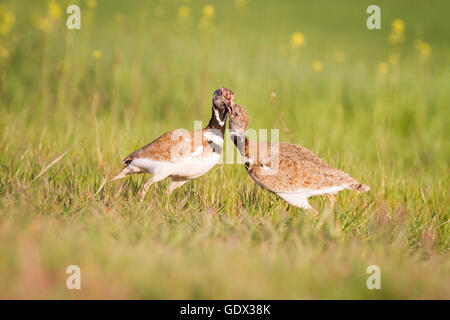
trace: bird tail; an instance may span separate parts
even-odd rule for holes
[[[359,192],[366,192],[370,190],[370,187],[367,185],[362,184],[358,183],[347,186],[349,187],[348,188],[348,189],[353,190]]]

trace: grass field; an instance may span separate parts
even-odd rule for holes
[[[381,30],[366,29],[367,1],[132,1],[19,1],[0,1],[0,298],[94,298],[205,299],[214,298],[313,299],[450,298],[449,106],[450,52],[448,1],[376,1],[381,8]],[[251,128],[280,128],[280,140],[304,145],[322,158],[371,187],[369,193],[340,192],[334,212],[343,229],[338,232],[331,214],[316,221],[310,213],[290,206],[253,184],[242,165],[221,164],[204,176],[177,189],[169,198],[165,193],[167,182],[152,187],[144,203],[139,202],[139,193],[148,176],[137,175],[115,183],[104,183],[122,167],[121,158],[165,132],[179,128],[193,129],[193,120],[209,121],[212,91],[222,86],[230,87],[236,94],[235,101],[248,109]],[[66,6],[77,2],[81,8],[81,30],[66,30]],[[81,269],[81,290],[66,289],[66,267],[77,264]],[[366,267],[377,264],[381,270],[381,290],[368,290]],[[315,198],[310,203],[321,212],[326,212],[327,199]]]

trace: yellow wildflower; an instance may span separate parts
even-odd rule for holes
[[[404,34],[405,24],[403,20],[399,19],[395,19],[392,23],[391,30],[388,40],[390,44],[395,45],[403,42],[404,40]]]
[[[100,59],[102,56],[102,52],[99,50],[94,50],[93,53],[93,57],[96,59]]]
[[[5,6],[1,5],[0,6],[0,34],[4,35],[8,34],[11,30],[13,26],[15,21],[15,17],[14,13],[8,10]]]
[[[415,46],[419,53],[423,58],[427,58],[431,53],[431,48],[430,44],[419,39],[416,39],[414,43]]]
[[[88,7],[91,8],[93,8],[97,6],[97,1],[95,0],[87,0],[87,2],[86,2]]]
[[[323,68],[323,63],[321,61],[317,60],[313,61],[311,66],[313,71],[316,72],[321,72]]]
[[[403,20],[399,19],[394,19],[392,23],[392,31],[396,33],[401,33],[403,32],[405,28],[405,24]]]
[[[384,75],[388,73],[389,71],[389,66],[387,62],[381,62],[380,64],[379,62],[377,69],[379,74]]]
[[[199,25],[200,28],[205,29],[210,25],[213,15],[214,17],[215,10],[213,6],[211,5],[207,5],[203,7],[203,14],[200,20]]]
[[[190,10],[189,6],[185,5],[183,5],[178,8],[178,12],[177,15],[179,19],[184,20],[188,18],[190,14]]]
[[[299,47],[304,46],[306,41],[303,33],[299,32],[294,32],[291,37],[291,45],[294,49],[295,48]]]
[[[215,12],[214,7],[211,5],[208,5],[204,6],[203,10],[203,14],[204,16],[209,18],[213,16]]]
[[[395,45],[403,42],[404,41],[404,37],[402,33],[398,33],[392,32],[389,35],[389,36],[388,40],[390,44]]]
[[[51,0],[47,2],[47,9],[49,17],[53,19],[53,20],[57,20],[61,18],[62,12],[61,6],[55,1],[53,0]]]

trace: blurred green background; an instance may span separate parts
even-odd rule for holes
[[[0,1],[0,298],[449,298],[449,164],[450,46],[448,14],[450,7],[449,1],[258,1],[254,0],[216,1],[197,0],[147,1],[19,1]],[[121,158],[165,132],[178,128],[193,129],[193,120],[209,120],[212,92],[223,85],[235,90],[235,101],[248,110],[251,128],[280,128],[280,140],[300,144],[372,188],[370,194],[339,193],[335,214],[343,229],[336,232],[332,215],[325,215],[327,203],[318,197],[311,202],[323,215],[320,221],[257,188],[240,165],[220,165],[204,176],[181,187],[170,198],[165,195],[166,182],[152,188],[144,205],[136,197],[147,176],[132,177],[120,183],[105,184],[106,180],[121,168]],[[82,290],[76,292],[65,289],[65,268],[72,263],[81,266]],[[365,269],[375,263],[382,269],[382,290],[367,290]],[[67,30],[65,8],[72,3],[81,7],[81,30]],[[381,30],[366,29],[366,8],[373,3],[381,7]]]

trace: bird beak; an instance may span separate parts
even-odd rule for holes
[[[231,104],[227,104],[227,107],[228,113],[232,113],[232,105]]]

